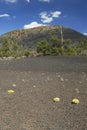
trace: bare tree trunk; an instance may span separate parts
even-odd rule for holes
[[[63,50],[63,28],[64,27],[60,26],[60,30],[61,36],[61,47]]]

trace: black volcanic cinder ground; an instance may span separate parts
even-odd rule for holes
[[[50,57],[46,56],[48,57],[40,57],[20,59],[4,60],[0,60],[0,130],[87,130],[87,57]],[[80,102],[79,104],[71,104],[71,102],[73,98],[78,98]],[[60,98],[60,102],[56,102],[56,103],[51,100],[55,97],[59,97]],[[15,92],[12,94],[8,94],[8,89],[13,89]],[[12,84],[16,84],[16,86],[12,86]]]

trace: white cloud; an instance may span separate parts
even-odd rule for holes
[[[40,0],[38,1],[45,2],[50,2],[52,0]]]
[[[50,12],[49,14],[45,11],[43,12],[42,12],[39,14],[41,18],[41,21],[44,23],[50,23],[55,19],[53,18],[58,18],[61,14],[61,12],[59,11]]]
[[[30,3],[30,0],[25,0],[29,3]]]
[[[83,33],[83,34],[87,36],[87,33]]]
[[[38,23],[39,22],[34,21],[34,22],[29,23],[31,24],[25,24],[23,28],[26,29],[28,29],[41,26],[46,26],[46,25]]]
[[[0,18],[6,17],[9,17],[11,15],[7,14],[2,14],[1,13]]]
[[[19,0],[2,0],[8,3],[14,3],[18,1]],[[30,3],[30,0],[24,0],[29,3]]]
[[[18,0],[5,0],[5,1],[10,3],[14,3]]]
[[[44,23],[49,23],[53,21],[53,18],[49,16],[51,15],[46,13],[48,12],[44,11],[46,12],[42,12],[40,13],[41,21]]]
[[[57,18],[61,15],[61,12],[59,11],[53,11],[55,12],[51,12],[52,16],[52,17]]]

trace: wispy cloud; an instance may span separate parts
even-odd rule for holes
[[[14,3],[20,0],[2,0],[8,3]],[[30,3],[31,0],[23,0],[25,1],[29,3]]]
[[[38,1],[44,2],[48,2],[48,3],[52,0],[40,0]]]
[[[6,17],[10,17],[10,15],[8,14],[0,14],[0,18]]]
[[[87,32],[86,32],[82,34],[86,35],[84,36],[87,36]]]
[[[30,0],[25,0],[29,3],[30,3]]]
[[[4,0],[5,2],[14,3],[18,0]]]
[[[42,22],[45,23],[50,23],[55,19],[53,18],[58,18],[61,14],[61,12],[60,11],[56,11],[48,13],[45,11],[43,12],[42,12],[39,14]]]
[[[25,24],[23,28],[26,29],[28,29],[41,26],[46,26],[46,25],[38,23],[38,22],[35,21],[28,24]]]
[[[51,12],[52,17],[57,18],[61,15],[61,12],[59,11],[53,11],[55,12]]]
[[[13,19],[16,19],[16,16],[13,16]]]

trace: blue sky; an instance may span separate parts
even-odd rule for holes
[[[2,34],[13,30],[20,29],[26,29],[39,26],[52,25],[62,25],[76,30],[82,33],[83,33],[87,34],[87,0],[0,0],[0,34]]]

